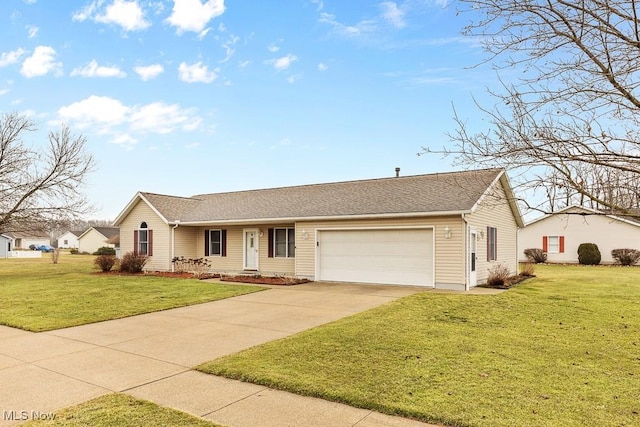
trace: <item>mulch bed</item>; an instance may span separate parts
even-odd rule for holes
[[[259,284],[276,285],[289,286],[311,282],[307,279],[295,278],[291,277],[271,276],[249,275],[238,275],[234,276],[222,276],[221,281],[235,282],[244,283]]]

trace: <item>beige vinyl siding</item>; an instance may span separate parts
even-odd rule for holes
[[[179,227],[174,230],[175,246],[175,256],[178,257],[182,256],[182,257],[190,259],[200,258],[203,255],[198,255],[196,244],[198,228],[188,227]]]
[[[107,238],[103,235],[94,229],[90,229],[87,233],[82,235],[82,237],[78,242],[78,251],[83,252],[94,253],[101,247],[116,247],[112,244],[109,244],[106,242]]]
[[[477,243],[477,280],[480,284],[485,283],[488,276],[488,271],[496,264],[506,264],[514,275],[518,271],[517,252],[517,233],[518,227],[502,185],[498,182],[491,192],[481,202],[474,212],[466,216],[470,228],[478,231],[480,237]],[[487,227],[495,227],[497,231],[497,261],[487,261]]]
[[[623,248],[640,249],[640,227],[602,215],[578,215],[556,214],[529,225],[519,231],[518,256],[520,260],[525,261],[524,250],[528,248],[537,248],[542,249],[542,236],[564,236],[564,253],[547,253],[547,262],[572,263],[578,263],[577,248],[582,243],[595,243],[598,247],[601,254],[601,262],[606,264],[615,262],[611,255],[611,250]]]
[[[171,270],[171,256],[170,237],[171,227],[164,222],[145,202],[139,201],[127,216],[120,224],[120,246],[122,255],[134,251],[134,230],[137,230],[143,221],[147,223],[149,230],[153,230],[153,256],[151,256],[145,266],[145,270],[152,271],[167,271]]]
[[[352,220],[301,221],[296,224],[296,276],[315,278],[316,270],[316,230],[321,229],[360,228],[423,227],[433,227],[435,238],[435,261],[434,265],[436,286],[451,284],[464,284],[464,242],[463,237],[464,227],[460,216],[448,217],[398,218],[390,219]],[[444,239],[444,229],[448,226],[451,230],[451,239]],[[302,237],[305,232],[309,235],[307,241]]]

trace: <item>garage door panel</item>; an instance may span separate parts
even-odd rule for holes
[[[386,229],[384,230],[329,230],[319,232],[319,280],[401,284],[433,286],[433,235],[431,229]]]

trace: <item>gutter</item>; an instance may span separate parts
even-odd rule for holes
[[[173,228],[172,226],[171,244],[171,272],[175,272],[175,265],[172,261],[175,257],[175,229],[179,227],[180,223],[180,220],[175,220],[174,224],[175,224]]]
[[[470,291],[470,264],[469,266],[470,259],[469,254],[470,256],[469,237],[468,235],[469,231],[469,225],[464,213],[462,213],[461,217],[465,225],[464,237],[465,241],[464,248],[464,255],[465,263],[464,261],[465,271],[465,291]]]

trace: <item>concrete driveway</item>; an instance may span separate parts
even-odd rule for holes
[[[305,415],[314,418],[306,425],[397,425],[425,425],[400,418],[390,417],[321,400],[298,396],[257,386],[210,376],[189,370],[200,363],[283,337],[375,307],[424,289],[411,287],[344,284],[315,282],[291,287],[271,287],[264,291],[218,301],[98,323],[41,333],[33,333],[0,326],[0,425],[14,425],[18,414],[46,414],[112,392],[124,392],[231,426],[272,425],[299,425],[299,417]]]

